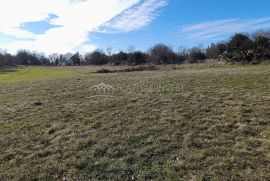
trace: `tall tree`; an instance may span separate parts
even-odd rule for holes
[[[76,52],[71,58],[72,64],[75,65],[79,66],[81,63],[82,58],[79,52]]]

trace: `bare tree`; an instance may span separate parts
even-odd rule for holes
[[[55,65],[59,65],[60,64],[59,59],[59,54],[55,53],[54,53],[50,55],[49,54],[49,59],[51,63],[53,63]]]
[[[189,52],[188,59],[189,63],[198,63],[204,61],[206,58],[206,56],[202,49],[198,47],[194,47],[190,49]]]
[[[270,30],[268,31],[263,30],[259,30],[257,31],[251,35],[251,39],[253,40],[257,40],[255,39],[259,37],[264,37],[270,39]]]
[[[172,63],[176,61],[176,55],[171,47],[168,46],[164,44],[157,44],[151,48],[149,52],[150,54],[150,58],[151,62],[157,64],[161,64]]]

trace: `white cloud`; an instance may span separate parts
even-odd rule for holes
[[[110,21],[102,25],[99,29],[99,31],[104,32],[114,33],[115,32],[128,32],[134,30],[139,29],[147,25],[155,19],[158,15],[155,11],[167,4],[167,0],[147,0],[142,3],[138,4],[122,13],[122,14],[114,18]]]
[[[22,49],[36,50],[48,53],[58,52],[61,53],[79,50],[87,50],[89,51],[97,47],[96,46],[88,43],[89,37],[89,33],[96,31],[100,26],[106,24],[116,17],[123,17],[118,20],[118,25],[125,24],[127,20],[133,19],[136,20],[135,26],[127,25],[129,31],[146,25],[151,22],[156,15],[154,11],[164,3],[164,0],[157,1],[153,0],[144,1],[140,0],[22,0],[1,0],[0,13],[0,33],[14,37],[15,41],[3,43],[1,43],[0,47],[12,52]],[[52,24],[60,27],[53,28],[40,35],[34,34],[21,28],[22,23],[46,20]],[[55,15],[58,17],[48,20],[50,13]],[[26,39],[34,39],[31,41],[21,40],[21,38]],[[146,15],[145,19],[140,15]],[[136,22],[141,20],[141,23]]]
[[[212,21],[205,22],[197,24],[187,25],[181,27],[181,32],[182,36],[187,38],[190,39],[200,40],[213,39],[223,38],[223,36],[224,36],[239,32],[249,32],[254,31],[260,29],[270,28],[270,17],[265,17],[267,18],[249,19],[231,19]]]

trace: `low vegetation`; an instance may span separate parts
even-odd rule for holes
[[[129,72],[145,71],[153,71],[158,70],[158,67],[156,66],[140,66],[136,67],[126,68],[118,70],[117,70],[101,69],[96,71],[96,73],[110,73]]]
[[[112,71],[117,68],[108,66],[96,67],[11,67],[0,70],[0,180],[207,180],[211,179],[218,180],[268,180],[270,176],[270,99],[269,95],[270,75],[270,65],[245,65],[197,64],[199,65],[183,65],[161,66],[155,71],[119,71],[112,74],[96,74],[96,70],[107,69]],[[99,91],[95,88],[103,88],[107,88]]]

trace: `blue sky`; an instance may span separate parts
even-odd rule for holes
[[[15,52],[20,49],[25,49],[34,50],[47,53],[60,53],[80,51],[85,52],[91,51],[97,48],[101,48],[105,50],[110,47],[115,51],[126,50],[131,46],[138,50],[145,50],[156,43],[165,43],[171,45],[176,49],[181,46],[191,47],[192,46],[206,46],[211,43],[223,40],[229,38],[233,33],[240,32],[244,32],[248,33],[260,29],[270,29],[270,0],[109,0],[57,0],[26,0],[22,1],[16,0],[3,0],[0,9],[0,48],[5,49],[11,52]],[[15,16],[13,12],[17,12]]]

